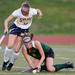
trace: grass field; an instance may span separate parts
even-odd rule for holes
[[[70,45],[69,47],[69,45],[63,46],[64,45],[59,45],[55,46],[51,45],[51,46],[54,50],[55,54],[55,58],[54,62],[57,63],[63,63],[67,61],[70,61],[74,63],[75,65],[75,46]],[[23,70],[26,69],[27,65],[26,62],[23,57],[21,53],[13,69],[11,70],[13,71],[7,72],[2,72],[1,69],[2,62],[3,54],[3,50],[0,50],[0,75],[28,75],[31,73],[25,73],[27,72],[22,73]],[[75,75],[75,69],[71,70],[72,69],[64,69],[64,70],[54,73],[45,73],[47,72],[42,73],[38,73],[35,75]],[[31,75],[33,75],[32,72]]]

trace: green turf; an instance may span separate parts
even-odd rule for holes
[[[63,45],[55,46],[51,45],[51,46],[53,49],[55,53],[55,58],[54,63],[63,63],[67,61],[70,61],[74,63],[75,65],[75,46],[61,46]],[[15,65],[16,66],[21,68],[15,68],[15,66],[12,70],[12,71],[9,72],[5,71],[7,72],[3,72],[1,71],[1,67],[3,56],[3,52],[4,51],[0,50],[0,75],[17,75],[15,74],[21,75],[25,75],[23,74],[28,75],[31,73],[25,73],[27,72],[22,73],[23,68],[25,67],[26,69],[27,65],[26,62],[21,54],[20,55]],[[54,73],[41,72],[43,73],[38,73],[35,75],[46,75],[44,74],[49,75],[75,75],[75,69],[71,70],[72,69],[65,69],[58,72]],[[31,75],[33,75],[32,72]]]
[[[32,28],[31,26],[31,31],[36,34],[75,34],[75,0],[29,0],[32,7],[35,7],[41,9],[43,13],[43,18],[40,20],[39,20],[35,17],[33,21]],[[8,1],[4,0],[0,0],[0,19],[1,17],[0,22],[0,34],[2,33],[3,29],[3,23],[7,16],[11,14],[15,9],[19,8],[22,2],[26,0],[6,0]]]

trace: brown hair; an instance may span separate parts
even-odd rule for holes
[[[24,37],[27,36],[29,36],[31,39],[32,40],[34,36],[33,33],[25,33]]]

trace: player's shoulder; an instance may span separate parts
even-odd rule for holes
[[[36,8],[30,8],[30,11],[34,11],[38,9]]]
[[[17,17],[21,12],[21,8],[14,10],[12,14],[13,16]]]
[[[40,44],[40,41],[36,40],[35,39],[35,44]]]
[[[16,13],[21,11],[21,8],[19,8],[13,11],[16,12]]]

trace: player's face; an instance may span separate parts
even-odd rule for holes
[[[28,15],[29,13],[29,8],[27,7],[22,7],[21,10],[23,15]]]
[[[32,41],[30,36],[25,36],[23,39],[24,43],[27,48],[31,48],[31,43]]]
[[[30,42],[26,43],[25,42],[25,46],[28,48],[31,48],[32,46],[31,40]]]

